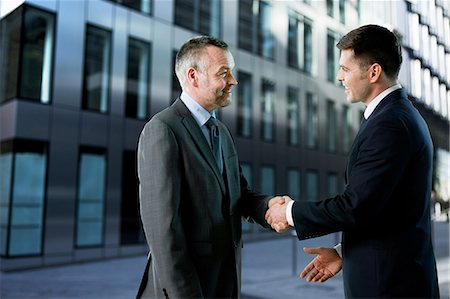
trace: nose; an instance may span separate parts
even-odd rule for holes
[[[238,83],[233,74],[230,71],[229,77],[228,84],[233,86],[238,84]]]
[[[336,80],[340,81],[341,83],[344,79],[342,75],[341,69],[339,69],[336,76]]]

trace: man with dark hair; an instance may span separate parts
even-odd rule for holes
[[[265,217],[277,231],[284,231],[290,226],[294,226],[299,239],[311,238],[342,230],[342,247],[305,249],[306,253],[319,254],[301,273],[302,278],[309,274],[308,281],[324,281],[343,269],[345,293],[347,298],[439,298],[439,292],[431,232],[430,203],[433,147],[428,128],[424,120],[408,99],[406,93],[398,83],[397,78],[402,60],[400,45],[396,36],[387,29],[376,25],[366,25],[352,31],[343,37],[336,46],[341,49],[340,66],[337,78],[344,86],[348,101],[352,103],[363,102],[366,106],[364,118],[351,150],[346,171],[346,186],[344,192],[334,197],[314,202],[292,201],[286,196],[286,203],[272,205]]]
[[[251,191],[242,173],[235,147],[230,133],[223,123],[215,118],[214,109],[229,105],[231,100],[231,90],[237,83],[232,73],[235,62],[224,41],[208,36],[190,38],[177,53],[175,70],[183,91],[174,104],[157,114],[146,124],[141,133],[138,148],[138,169],[141,218],[150,251],[146,268],[138,294],[138,298],[239,298],[240,292],[242,233],[241,218],[245,217],[270,229],[264,217],[268,207],[276,202],[284,202],[283,198],[273,198]]]

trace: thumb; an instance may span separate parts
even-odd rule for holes
[[[321,248],[309,248],[305,247],[304,246],[303,251],[309,254],[320,254],[321,250]]]

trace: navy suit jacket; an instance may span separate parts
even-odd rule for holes
[[[346,297],[353,298],[437,298],[439,294],[434,253],[432,246],[430,206],[433,148],[428,128],[424,120],[408,99],[403,90],[399,89],[392,92],[382,100],[367,120],[363,122],[352,146],[346,173],[346,186],[343,193],[332,198],[314,202],[298,201],[293,205],[293,215],[295,226],[299,239],[305,239],[343,230],[342,245],[344,286]]]

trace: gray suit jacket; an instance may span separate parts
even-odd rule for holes
[[[178,99],[174,104],[154,116],[145,126],[140,136],[138,148],[138,170],[141,217],[150,252],[147,266],[138,296],[148,298],[227,298],[240,296],[241,250],[242,246],[241,221],[243,216],[268,227],[264,218],[268,203],[269,197],[251,191],[242,173],[232,138],[226,127],[219,120],[219,128],[222,140],[224,175],[220,173],[209,145],[196,121],[182,101]]]

